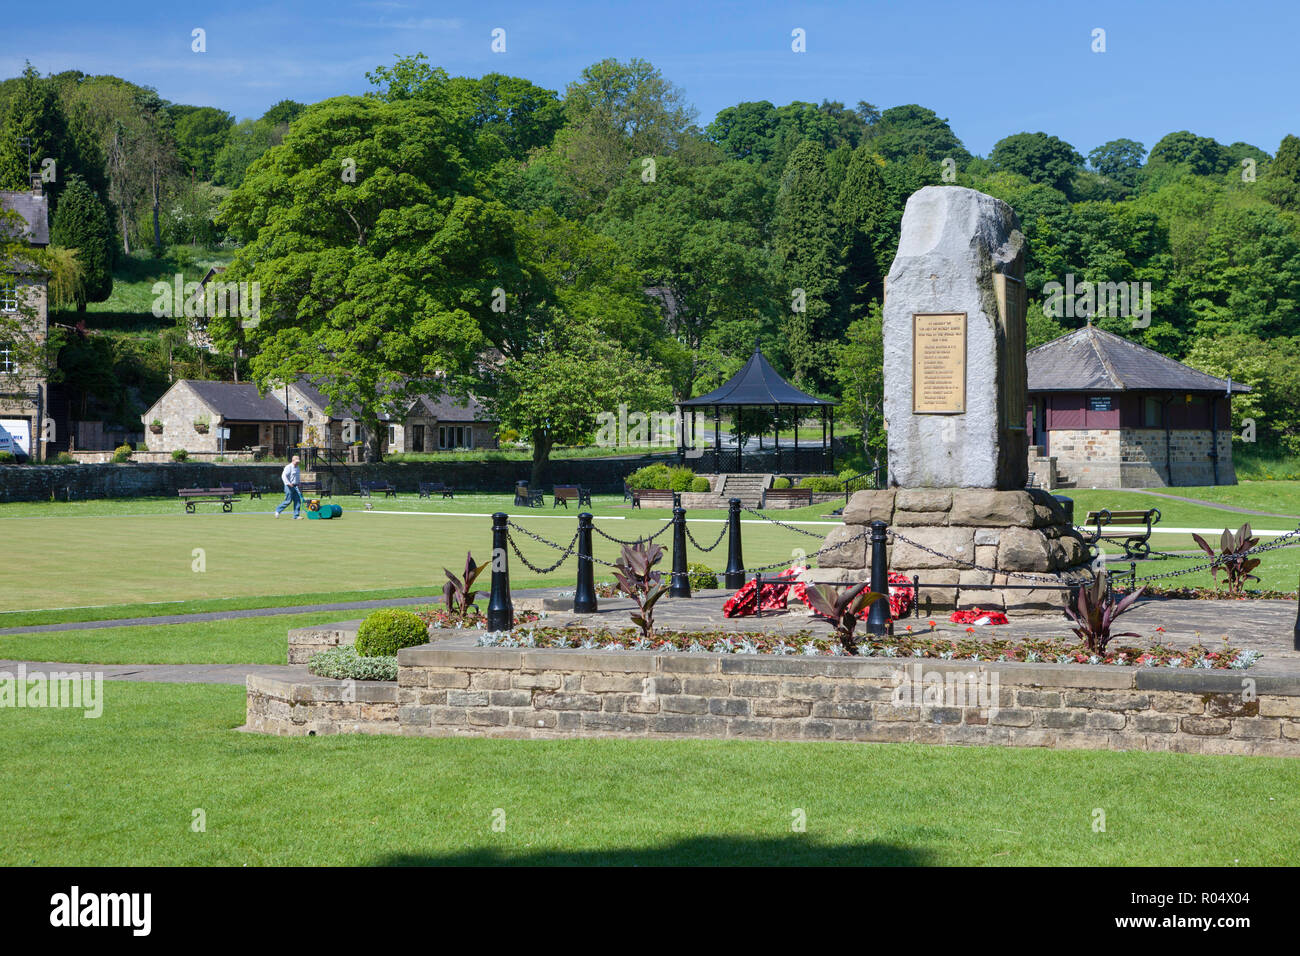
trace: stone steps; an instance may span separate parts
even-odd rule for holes
[[[764,491],[772,486],[773,474],[723,474],[715,492],[725,501],[731,498],[739,498],[745,507],[756,508],[760,506]]]

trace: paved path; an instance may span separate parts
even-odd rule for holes
[[[239,664],[138,664],[118,665],[0,660],[0,671],[13,674],[18,666],[23,665],[28,676],[55,671],[60,672],[90,672],[102,675],[104,680],[179,683],[195,683],[243,685],[248,674],[285,679],[307,679],[311,677],[305,666],[290,666]]]
[[[1288,514],[1276,513],[1249,509],[1206,500],[1186,497],[1142,489],[1139,493],[1170,500],[1184,502],[1206,506],[1225,511],[1242,514],[1284,518],[1300,521],[1300,516]]]

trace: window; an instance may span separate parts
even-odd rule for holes
[[[16,312],[18,307],[17,284],[12,280],[0,280],[0,311]]]
[[[467,426],[438,426],[438,447],[442,449],[467,448],[472,447],[472,429]]]
[[[1143,404],[1143,426],[1151,428],[1160,427],[1162,422],[1162,405],[1158,398],[1146,397]]]
[[[0,343],[0,373],[12,373],[16,371],[17,365],[13,358],[13,353],[8,343]]]

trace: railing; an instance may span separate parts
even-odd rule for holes
[[[842,482],[844,490],[845,504],[848,504],[851,494],[856,491],[873,489],[879,487],[878,478],[883,470],[878,466],[872,470],[850,477]]]

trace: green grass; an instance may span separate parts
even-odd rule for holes
[[[284,664],[287,658],[287,629],[334,622],[351,617],[364,617],[367,611],[349,612],[333,611],[294,615],[280,615],[167,625],[145,625],[0,636],[0,659],[35,660],[82,663],[115,664]]]
[[[359,511],[355,501],[343,500],[344,517],[329,522],[270,518],[271,502],[241,502],[242,512],[185,515],[174,500],[16,504],[0,506],[0,529],[11,552],[24,554],[24,561],[0,564],[1,627],[125,616],[119,606],[157,604],[143,613],[162,614],[212,608],[214,600],[251,606],[277,606],[339,597],[332,589],[345,588],[361,599],[385,595],[354,592],[437,594],[442,585],[442,568],[462,568],[466,549],[485,560],[491,549],[491,519],[469,515],[511,508],[509,496],[478,496],[453,502],[375,499],[375,513]],[[746,566],[793,560],[795,549],[816,550],[820,541],[768,523],[746,523],[743,527]],[[627,520],[596,522],[606,533],[624,540],[657,532],[670,517],[667,509],[632,510],[615,506],[616,496],[598,499],[594,512]],[[567,546],[576,529],[576,510],[516,510],[519,524],[550,540]],[[574,583],[575,559],[546,575],[530,573],[511,553],[511,584],[518,588]],[[517,545],[534,564],[547,567],[558,553],[521,535]],[[722,568],[726,543],[706,555],[691,548],[689,559]],[[700,521],[693,530],[700,543],[711,544],[724,525]],[[596,536],[595,556],[613,562],[620,546]],[[815,518],[826,508],[813,507],[782,514],[783,520]],[[695,518],[724,516],[718,511],[693,513]],[[382,514],[383,510],[424,511],[420,514]],[[809,527],[820,536],[830,530],[823,525]],[[442,510],[456,512],[446,517],[427,513]],[[607,577],[607,569],[598,566],[597,577]],[[204,571],[193,570],[200,557]]]
[[[1300,480],[1300,455],[1289,454],[1260,450],[1254,448],[1237,445],[1234,449],[1234,467],[1239,481],[1250,480],[1270,481],[1279,479]]]
[[[87,313],[127,313],[150,314],[155,298],[152,289],[154,283],[160,281],[171,283],[177,273],[182,273],[186,282],[200,280],[210,267],[216,265],[228,265],[234,256],[234,250],[209,250],[185,246],[171,246],[162,256],[154,256],[152,249],[138,250],[127,257],[119,255],[114,271],[112,292],[106,301],[87,305]],[[88,319],[89,326],[93,319]]]
[[[619,864],[1288,865],[1300,855],[1300,793],[1294,785],[1294,762],[1283,759],[1025,749],[722,741],[524,741],[366,737],[278,738],[235,733],[244,718],[244,688],[109,682],[102,717],[91,721],[69,710],[12,710],[0,722],[0,824],[2,865],[341,865],[441,863]],[[796,809],[806,814],[806,833],[791,832]],[[195,809],[204,811],[206,832],[192,831]],[[1094,810],[1105,811],[1105,832],[1093,832]],[[504,812],[504,831],[492,830],[496,811]]]

